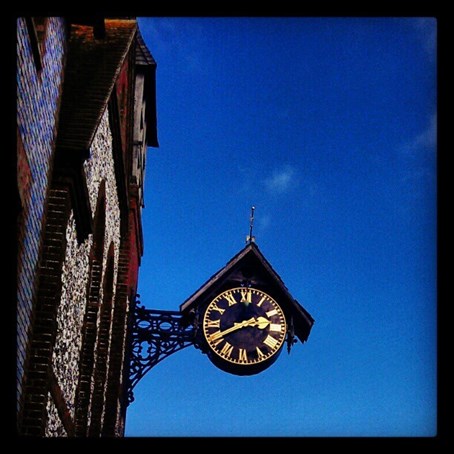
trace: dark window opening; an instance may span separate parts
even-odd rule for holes
[[[43,69],[43,59],[45,52],[45,46],[47,27],[47,23],[48,19],[45,17],[26,17],[26,23],[30,39],[32,52],[36,68],[38,73]]]

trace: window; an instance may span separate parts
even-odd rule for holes
[[[29,34],[33,56],[35,63],[37,71],[38,72],[42,71],[43,66],[42,62],[45,51],[45,44],[47,27],[47,23],[48,19],[45,17],[27,17],[26,22]]]

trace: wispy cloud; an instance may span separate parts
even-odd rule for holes
[[[430,118],[426,127],[417,134],[404,145],[401,150],[405,165],[405,169],[401,177],[401,181],[405,184],[409,192],[411,199],[418,200],[427,192],[427,184],[433,184],[436,177],[436,171],[435,156],[437,148],[437,116],[435,112]]]
[[[154,18],[145,18],[139,20],[139,25],[144,36],[144,38],[149,40],[148,43],[149,47],[152,52],[173,52],[175,47],[175,32],[176,28],[174,23],[171,19],[163,18],[156,19]]]
[[[173,56],[173,59],[184,72],[195,73],[202,72],[202,65],[200,56],[199,45],[201,39],[203,39],[203,31],[196,18],[163,17],[142,19],[143,28],[147,38],[150,49],[155,57],[161,53],[165,53]],[[182,44],[185,43],[184,50]]]
[[[419,133],[412,139],[405,144],[404,143],[403,149],[404,153],[409,155],[413,154],[427,151],[431,152],[435,152],[437,145],[437,113],[434,113],[431,117],[428,124],[426,128]]]
[[[421,18],[417,18],[413,20],[414,27],[419,31],[422,45],[427,54],[432,58],[435,59],[437,46],[437,22],[435,18],[427,17],[423,17]]]
[[[274,194],[282,194],[287,192],[291,190],[296,184],[296,172],[294,168],[288,164],[284,166],[274,170],[272,174],[267,178],[265,180],[265,186],[268,192]]]
[[[258,218],[258,224],[257,226],[261,232],[262,232],[268,228],[268,227],[271,223],[271,216],[268,214],[266,213],[264,214]]]

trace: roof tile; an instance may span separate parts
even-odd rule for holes
[[[57,141],[57,146],[61,148],[80,149],[87,150],[90,146],[100,120],[107,105],[111,93],[125,58],[129,50],[137,29],[137,22],[133,20],[119,20],[105,19],[105,38],[96,40],[93,34],[93,27],[85,25],[72,25],[68,46],[67,63],[66,67]]]

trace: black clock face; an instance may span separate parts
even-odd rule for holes
[[[240,287],[226,290],[211,301],[206,310],[203,320],[203,332],[210,349],[219,359],[235,365],[247,367],[269,362],[271,358],[279,353],[284,342],[286,333],[286,323],[284,313],[276,301],[269,295],[258,289]]]

